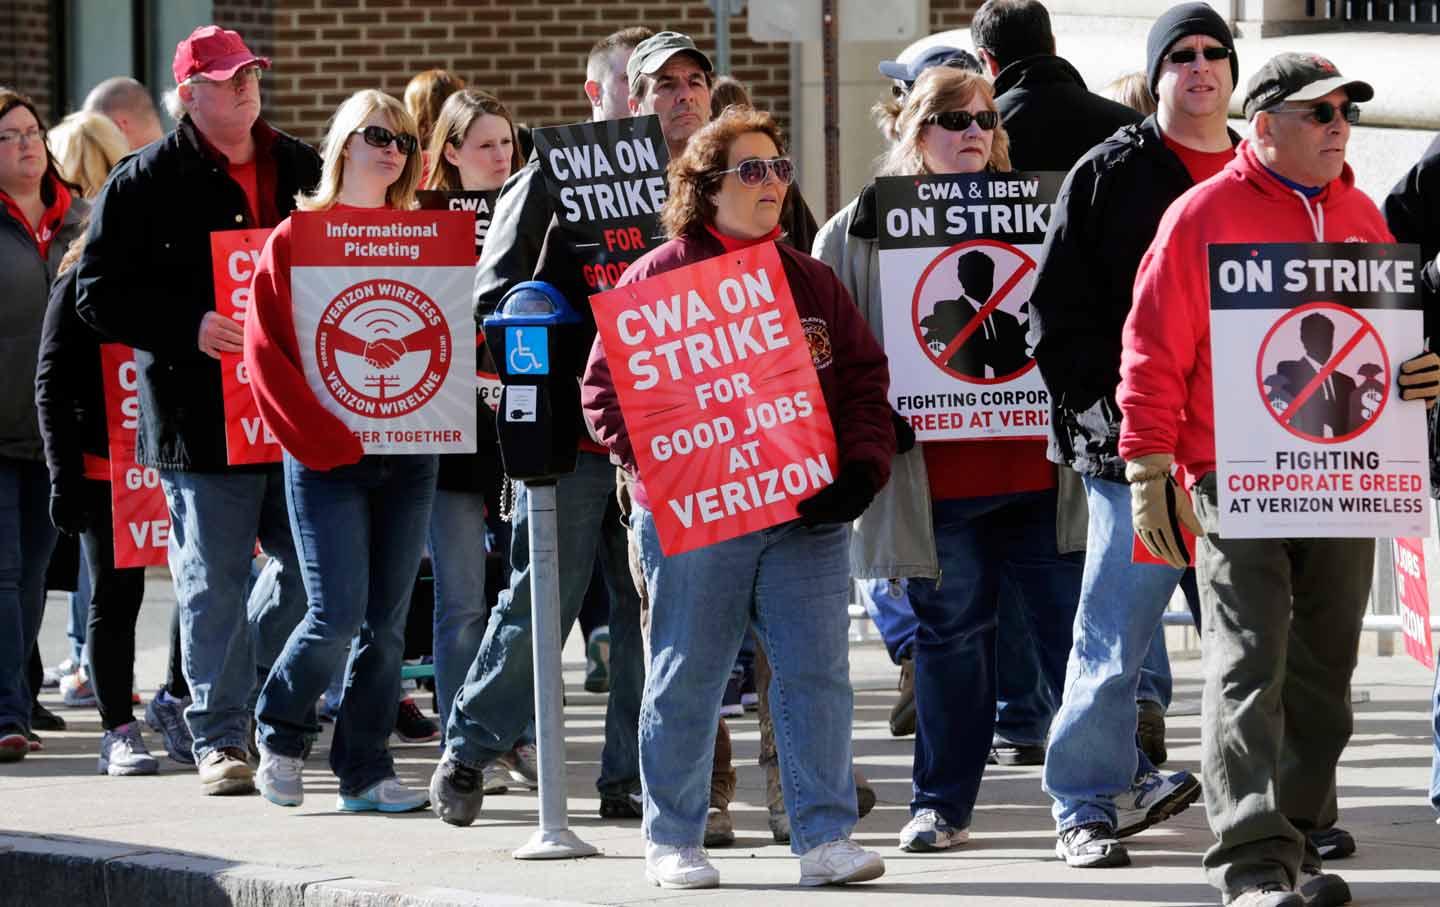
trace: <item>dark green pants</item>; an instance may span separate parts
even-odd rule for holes
[[[1220,536],[1215,474],[1208,474],[1195,489],[1195,510],[1208,535],[1198,542],[1196,557],[1203,622],[1202,774],[1208,820],[1217,841],[1203,857],[1208,879],[1229,900],[1244,890],[1272,880],[1293,886],[1301,864],[1319,866],[1319,856],[1306,840],[1306,832],[1331,827],[1337,819],[1335,768],[1354,727],[1349,691],[1373,569],[1373,539],[1228,539]]]

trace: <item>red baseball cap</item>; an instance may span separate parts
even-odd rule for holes
[[[268,58],[257,56],[247,47],[238,33],[212,25],[197,27],[189,36],[178,43],[172,66],[173,74],[178,84],[198,75],[213,81],[224,81],[231,78],[237,71],[253,63],[268,69],[272,63]]]

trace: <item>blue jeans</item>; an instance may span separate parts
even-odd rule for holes
[[[295,541],[309,609],[290,635],[261,692],[257,709],[259,736],[266,748],[283,756],[300,757],[307,736],[320,732],[313,716],[316,699],[326,689],[338,665],[350,658],[345,692],[335,726],[330,762],[343,795],[356,796],[395,773],[387,743],[395,723],[406,616],[424,545],[438,467],[436,455],[367,455],[357,463],[326,471],[312,470],[285,454],[284,470]],[[353,657],[349,651],[358,631],[359,636]]]
[[[246,748],[259,659],[270,658],[277,639],[282,639],[304,614],[305,598],[296,560],[281,471],[277,471],[204,473],[160,470],[171,522],[168,558],[180,615],[182,663],[193,701],[184,714],[194,739],[194,754],[198,763],[213,748]],[[275,564],[277,586],[269,593],[248,594],[256,539]]]
[[[902,659],[911,656],[915,631],[918,626],[907,592],[908,580],[867,579],[856,581],[860,600],[879,633],[893,663],[898,665]]]
[[[485,502],[483,493],[437,490],[429,528],[429,545],[434,582],[433,650],[437,709],[441,728],[446,727],[454,701],[485,636],[487,611],[485,596]]]
[[[31,650],[37,641],[44,610],[46,568],[56,540],[56,531],[50,521],[48,509],[50,482],[45,463],[0,457],[0,730],[30,730],[33,691],[29,686],[28,669]]]
[[[1052,490],[934,502],[932,510],[943,582],[915,578],[909,585],[911,602],[920,624],[915,641],[915,690],[917,721],[911,812],[933,808],[956,828],[968,827],[994,733],[996,708],[995,672],[997,616],[1007,576],[1019,591],[1018,602],[1028,613],[1043,676],[1053,696],[1059,696],[1083,567],[1082,554],[1059,554],[1056,544],[1056,493]]]
[[[1137,776],[1155,770],[1135,741],[1137,722],[1136,703],[1141,667],[1151,651],[1162,615],[1184,572],[1165,565],[1132,562],[1133,530],[1130,490],[1128,484],[1084,476],[1089,512],[1084,579],[1074,626],[1074,640],[1067,669],[1064,697],[1053,726],[1044,772],[1044,788],[1054,801],[1052,811],[1058,830],[1092,822],[1117,823],[1113,797],[1129,789]]]
[[[1146,701],[1160,704],[1164,710],[1168,710],[1172,700],[1173,690],[1173,680],[1162,623],[1156,630],[1152,638],[1140,671],[1136,696],[1137,702]]]
[[[650,598],[650,669],[647,674],[640,726],[640,761],[644,800],[643,834],[647,841],[670,846],[700,846],[703,840],[719,711],[736,652],[752,625],[773,670],[768,692],[793,851],[799,855],[817,846],[848,837],[857,821],[856,795],[850,766],[853,695],[849,680],[847,607],[849,586],[848,524],[807,528],[794,521],[667,558],[662,552],[652,514],[636,509],[631,525]]]
[[[1052,695],[1043,674],[1035,634],[1024,611],[1020,592],[1008,574],[1002,581],[998,614],[996,644],[996,719],[993,737],[998,742],[1020,745],[1044,746],[1058,697]]]
[[[639,786],[637,737],[644,670],[639,623],[639,601],[629,572],[626,539],[622,526],[605,522],[606,509],[616,495],[616,471],[605,456],[581,451],[575,472],[559,478],[556,485],[557,560],[560,565],[558,611],[563,642],[576,621],[597,556],[601,558],[611,603],[610,626],[611,689],[607,703],[604,746],[597,787],[602,794],[624,795]],[[479,767],[510,751],[533,723],[534,668],[531,632],[528,491],[522,482],[517,489],[511,544],[511,579],[491,614],[484,638],[454,704],[446,730],[447,749],[463,763]],[[733,664],[734,648],[727,654]]]
[[[86,558],[82,556],[79,560],[76,591],[69,594],[69,608],[66,631],[67,637],[70,641],[70,657],[75,665],[88,664],[88,655],[85,651],[91,599],[93,594],[91,579]]]

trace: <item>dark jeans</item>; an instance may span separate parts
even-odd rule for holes
[[[0,730],[30,730],[33,697],[32,682],[29,676],[30,655],[39,634],[45,597],[44,577],[57,534],[48,516],[49,477],[44,463],[0,457]]]
[[[90,677],[104,729],[110,730],[134,721],[131,696],[134,686],[135,628],[144,592],[144,568],[115,568],[114,557],[110,485],[106,482],[86,480],[83,487],[88,527],[79,540],[90,578],[91,599],[88,605],[87,645],[89,653]],[[172,659],[178,648],[176,636],[172,634]],[[178,630],[178,625],[172,617],[172,632]]]

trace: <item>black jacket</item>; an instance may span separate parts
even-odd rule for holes
[[[81,318],[109,339],[135,347],[140,411],[136,459],[145,466],[182,471],[219,471],[227,469],[221,364],[198,350],[198,333],[203,316],[216,308],[209,235],[213,232],[269,225],[254,223],[243,190],[202,146],[197,132],[187,117],[170,135],[130,156],[115,168],[97,200],[84,254],[78,266],[77,309]],[[296,193],[313,189],[320,177],[320,158],[307,144],[256,121],[258,153],[272,155],[275,165],[274,207],[280,220],[293,212]],[[235,467],[251,471],[270,467]]]
[[[88,454],[102,458],[108,458],[107,429],[100,355],[100,337],[78,317],[75,308],[76,269],[72,267],[57,279],[53,286],[43,324],[35,389],[35,399],[53,495],[77,494],[84,479],[83,455]]]
[[[1117,449],[1121,417],[1114,396],[1119,383],[1122,329],[1131,307],[1133,285],[1138,267],[1168,206],[1194,184],[1182,161],[1166,145],[1153,115],[1138,125],[1126,126],[1080,159],[1063,184],[1049,226],[1030,303],[1029,339],[1051,398],[1049,458],[1086,474],[1122,481],[1125,468]],[[1232,144],[1240,137],[1231,132]]]
[[[1023,171],[1069,171],[1082,156],[1124,126],[1140,122],[1143,115],[1125,106],[1089,92],[1079,72],[1064,59],[1051,55],[1036,55],[1015,61],[1001,70],[994,82],[997,106],[1010,141],[1010,156],[1013,169]]]

